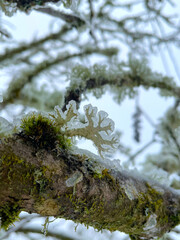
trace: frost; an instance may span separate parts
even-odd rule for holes
[[[77,9],[78,1],[79,0],[64,0],[62,1],[65,7],[68,8],[69,8],[74,11]]]
[[[124,190],[126,194],[130,200],[134,200],[134,199],[138,198],[138,192],[134,183],[131,179],[129,180],[127,180],[122,186],[122,187]]]
[[[71,177],[66,180],[66,186],[69,187],[73,187],[73,193],[74,195],[76,190],[75,187],[76,189],[76,184],[83,180],[83,174],[81,172],[77,171],[71,176]]]
[[[59,127],[62,132],[67,136],[72,137],[74,136],[83,137],[87,139],[92,140],[97,148],[99,153],[101,157],[104,157],[105,153],[110,152],[118,146],[118,141],[117,136],[113,135],[114,127],[114,122],[108,118],[108,114],[102,111],[98,112],[96,107],[92,107],[91,104],[84,106],[85,118],[85,123],[81,123],[81,117],[76,108],[76,102],[71,100],[67,106],[67,109],[64,113],[57,105],[55,108],[55,114],[49,114],[54,119],[56,127]]]
[[[144,173],[146,177],[147,176],[151,179],[155,180],[155,181],[160,183],[161,184],[168,186],[172,185],[171,184],[171,181],[170,181],[168,172],[167,172],[160,168],[155,167],[152,163],[148,163],[148,161],[145,165],[144,163],[144,167],[142,173],[143,175]]]
[[[14,127],[13,124],[9,123],[5,118],[1,117],[0,118],[0,137],[3,137],[9,134],[13,131]]]
[[[136,86],[141,86],[148,90],[151,87],[159,89],[161,91],[161,95],[166,96],[172,96],[176,91],[177,86],[173,79],[168,77],[165,77],[157,72],[153,72],[149,67],[146,59],[139,60],[133,57],[134,56],[129,56],[129,60],[125,63],[126,62],[114,62],[108,65],[102,64],[96,64],[92,66],[87,67],[79,64],[73,67],[68,77],[70,84],[69,89],[74,91],[78,89],[83,94],[87,93],[88,91],[94,94],[95,97],[99,98],[104,94],[107,89],[113,92],[115,100],[119,103],[127,96],[130,98],[134,98],[137,93]]]
[[[121,171],[123,169],[119,159],[114,159],[111,161],[111,165],[110,169],[118,171]]]
[[[69,187],[75,186],[75,185],[81,181],[82,181],[83,177],[83,174],[81,172],[77,171],[71,176],[71,177],[66,180],[66,186]]]
[[[151,231],[152,233],[153,229],[155,229],[157,223],[157,219],[156,221],[157,215],[155,214],[154,214],[150,215],[150,217],[148,219],[148,220],[145,225],[143,229],[145,231]]]
[[[64,96],[62,92],[58,91],[55,89],[53,89],[53,93],[49,93],[51,92],[47,91],[47,87],[45,84],[41,86],[39,90],[38,91],[37,86],[34,82],[30,84],[27,84],[21,91],[21,99],[17,102],[21,104],[21,100],[23,105],[25,101],[25,104],[35,108],[42,111],[51,111],[54,107],[56,104],[62,105]]]
[[[4,0],[1,0],[0,3],[0,7],[4,13],[8,16],[12,16],[17,10],[17,5],[16,3],[10,2],[10,3]]]

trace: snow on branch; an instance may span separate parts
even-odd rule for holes
[[[75,101],[70,101],[67,107],[67,109],[64,113],[57,105],[55,108],[55,113],[50,115],[54,120],[56,126],[60,128],[60,131],[64,133],[67,136],[72,137],[74,136],[83,137],[87,139],[92,140],[95,145],[96,146],[101,157],[104,157],[106,153],[111,151],[118,146],[118,141],[117,136],[113,135],[114,127],[114,122],[109,118],[107,113],[103,111],[98,111],[96,107],[94,107],[90,104],[84,106],[85,118],[85,123],[82,122],[79,112],[77,110]]]

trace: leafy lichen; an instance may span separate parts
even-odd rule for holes
[[[59,107],[55,107],[55,113],[50,115],[54,121],[56,126],[67,136],[71,137],[76,136],[83,137],[87,139],[92,140],[95,145],[96,146],[101,157],[104,157],[105,153],[110,152],[118,146],[118,141],[117,136],[113,135],[114,127],[114,122],[106,116],[108,116],[107,112],[101,111],[98,112],[96,107],[92,107],[91,104],[84,106],[85,116],[85,123],[82,123],[80,115],[77,110],[75,101],[70,101],[65,112],[62,111]]]

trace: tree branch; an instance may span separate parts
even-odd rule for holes
[[[54,17],[60,18],[61,19],[68,23],[72,26],[77,28],[82,26],[83,25],[87,23],[81,18],[77,16],[69,14],[66,14],[62,12],[52,9],[54,8],[47,7],[45,8],[40,8],[35,10],[42,13],[45,13]]]
[[[150,239],[161,236],[180,223],[180,195],[172,189],[161,185],[160,184],[141,177],[136,173],[112,168],[112,163],[105,160],[104,161],[88,152],[63,150],[56,146],[51,150],[40,149],[33,147],[33,143],[29,140],[25,139],[21,134],[16,134],[0,144],[0,206],[1,225],[3,226],[8,223],[9,218],[17,214],[22,210],[31,213],[37,213],[43,216],[51,216],[60,217],[89,225],[99,230],[106,229],[113,231],[118,230],[132,235],[138,239]]]

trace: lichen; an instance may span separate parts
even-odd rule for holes
[[[67,109],[64,113],[57,105],[55,108],[55,113],[49,114],[52,119],[54,119],[55,126],[56,126],[67,136],[72,137],[76,136],[85,138],[93,141],[93,142],[97,148],[99,153],[102,158],[104,158],[105,154],[114,150],[118,145],[118,141],[117,136],[113,135],[114,127],[114,122],[106,116],[108,116],[107,112],[101,111],[98,112],[96,107],[94,107],[90,104],[84,106],[85,118],[85,123],[82,123],[80,115],[77,110],[76,102],[71,100],[67,106]]]
[[[127,179],[124,183],[123,185],[122,183],[122,187],[124,190],[129,199],[132,200],[136,199],[138,196],[138,192],[136,187],[134,183],[130,178],[128,181]]]
[[[94,94],[95,97],[100,98],[107,90],[107,86],[110,91],[114,94],[114,98],[119,104],[127,96],[130,98],[134,98],[137,94],[137,87],[141,86],[147,89],[152,88],[150,87],[159,89],[162,96],[167,96],[178,95],[176,90],[177,86],[175,82],[169,77],[165,77],[161,74],[154,72],[149,68],[148,63],[146,59],[139,60],[130,55],[127,62],[114,62],[110,65],[96,64],[92,66],[87,67],[83,65],[76,65],[71,71],[67,79],[70,81],[69,91],[78,91],[83,94],[86,94],[88,91]]]
[[[76,184],[83,180],[83,174],[81,172],[77,171],[71,176],[69,176],[71,177],[67,179],[66,182],[65,181],[67,187],[73,187],[73,194],[75,194],[76,189],[75,191]]]
[[[2,117],[0,117],[0,137],[1,139],[7,137],[9,135],[13,134],[15,131],[15,127],[12,125],[14,124],[12,124],[4,118]]]

